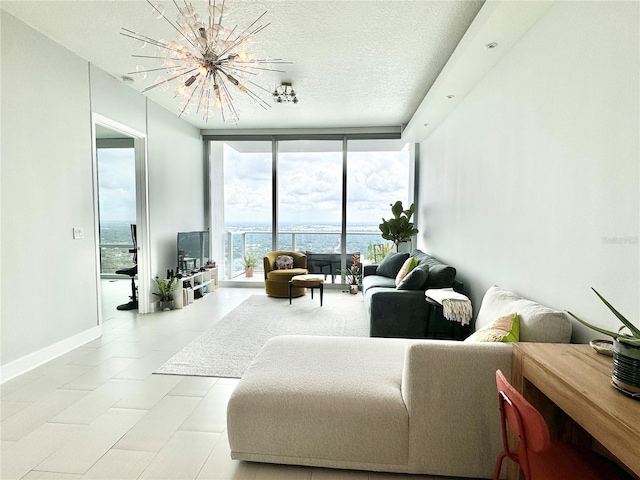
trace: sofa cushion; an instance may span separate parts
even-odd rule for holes
[[[292,269],[274,270],[267,273],[267,279],[271,281],[282,282],[288,282],[293,276],[300,275],[305,275],[309,272],[305,269],[299,268],[290,268]]]
[[[378,266],[375,274],[394,279],[402,267],[404,263],[409,257],[409,253],[401,253],[389,252]]]
[[[456,276],[456,270],[454,267],[444,264],[435,258],[419,250],[414,250],[410,255],[418,260],[418,267],[424,268],[428,269],[429,273],[428,278],[423,289],[432,288],[451,288]]]
[[[234,391],[228,405],[228,432],[232,458],[248,460],[326,466],[347,465],[351,468],[375,470],[406,471],[409,429],[409,419],[400,389],[407,341],[398,339],[380,339],[345,337],[297,336],[278,336],[267,341],[243,376]]]
[[[429,275],[426,283],[425,288],[449,288],[451,287],[456,276],[456,270],[454,267],[443,264],[435,264],[429,265]]]
[[[363,292],[366,293],[369,288],[378,287],[391,288],[389,289],[395,288],[395,280],[390,278],[377,275],[371,275],[363,277]]]
[[[396,288],[399,290],[422,290],[428,278],[428,269],[414,268],[403,278]]]
[[[406,277],[408,273],[412,271],[417,265],[417,259],[414,257],[409,257],[403,264],[400,270],[395,278],[395,282],[396,286]]]
[[[519,333],[520,329],[519,324],[519,317],[517,313],[513,313],[499,318],[478,330],[465,340],[465,342],[515,342],[519,341]]]
[[[476,331],[489,323],[502,316],[517,312],[520,318],[520,341],[548,343],[569,343],[571,338],[572,326],[570,319],[563,313],[519,296],[511,292],[492,285],[485,294],[476,320]]]

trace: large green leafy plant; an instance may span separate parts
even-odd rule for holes
[[[612,337],[622,343],[635,346],[640,347],[640,329],[638,328],[621,314],[603,297],[594,289],[592,289],[603,302],[623,324],[620,328],[617,333],[612,331],[595,326],[579,318],[571,312],[568,312],[572,317],[582,324],[598,332]],[[630,333],[624,333],[621,331],[627,328]]]
[[[402,201],[396,201],[391,207],[393,218],[386,220],[383,218],[379,227],[382,233],[382,239],[393,241],[396,246],[402,242],[409,241],[411,237],[417,234],[418,230],[410,220],[415,211],[415,205],[413,204],[406,210],[403,209]]]

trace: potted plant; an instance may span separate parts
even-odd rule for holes
[[[258,259],[256,255],[253,251],[247,251],[243,257],[242,262],[245,272],[245,277],[253,277],[254,270],[258,263]]]
[[[636,398],[640,398],[640,330],[619,312],[603,297],[594,289],[591,288],[596,294],[623,324],[617,332],[610,331],[593,325],[579,318],[571,312],[568,312],[572,317],[582,324],[598,332],[613,337],[613,372],[612,379],[614,387]],[[625,327],[629,333],[623,333]]]
[[[168,279],[160,279],[157,275],[154,280],[155,280],[158,291],[152,294],[159,297],[160,309],[164,311],[169,310],[173,307],[173,292],[177,286],[178,279],[175,277]]]
[[[415,211],[415,205],[412,203],[408,210],[403,209],[402,201],[396,201],[391,207],[393,218],[386,220],[383,218],[379,227],[382,233],[382,238],[393,242],[396,246],[397,252],[400,243],[410,241],[412,236],[416,235],[418,231],[410,220]]]
[[[346,279],[350,286],[350,293],[354,294],[358,294],[358,286],[360,285],[362,278],[362,270],[360,264],[360,255],[356,254],[352,256],[352,262],[351,266],[345,269],[345,275]]]

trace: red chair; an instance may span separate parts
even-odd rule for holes
[[[542,416],[506,379],[501,371],[497,370],[496,379],[501,417],[503,448],[496,461],[493,480],[498,480],[504,458],[508,457],[519,465],[527,480],[597,480],[620,477],[606,471],[606,467],[598,464],[598,460],[583,454],[567,444],[551,439],[548,428]],[[508,443],[507,424],[509,429],[519,440],[518,452],[510,450]]]

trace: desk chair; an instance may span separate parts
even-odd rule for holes
[[[624,478],[614,473],[590,451],[582,452],[565,443],[551,439],[548,428],[542,416],[506,379],[501,370],[496,370],[496,380],[501,418],[503,449],[496,461],[493,480],[498,480],[504,458],[507,457],[519,464],[526,480],[611,480]],[[510,450],[508,443],[507,427],[519,439],[518,451]]]
[[[131,224],[131,232],[133,244],[133,248],[128,251],[133,254],[133,260],[134,266],[130,268],[117,270],[115,274],[126,275],[131,278],[131,291],[130,302],[117,306],[117,310],[131,310],[138,309],[137,288],[135,282],[135,277],[138,273],[137,266],[137,233],[136,224]]]

